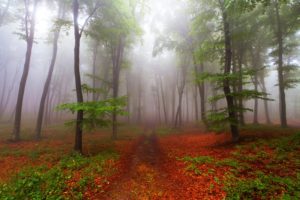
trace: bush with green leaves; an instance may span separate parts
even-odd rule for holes
[[[125,115],[128,113],[123,109],[126,105],[127,99],[127,97],[118,97],[120,98],[112,99],[108,99],[100,101],[95,101],[79,103],[69,103],[60,105],[56,108],[59,110],[65,110],[69,111],[73,113],[77,112],[81,110],[84,112],[83,127],[89,130],[93,129],[97,127],[103,127],[111,125],[111,119],[112,113],[116,112],[119,115]],[[76,121],[77,120],[74,120],[67,122],[66,125],[73,125]]]

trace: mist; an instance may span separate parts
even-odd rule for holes
[[[300,181],[299,161],[300,95],[300,2],[295,0],[208,0],[17,0],[0,0],[0,199],[284,199],[299,199]]]

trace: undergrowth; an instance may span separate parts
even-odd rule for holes
[[[200,156],[194,157],[186,156],[178,159],[186,164],[185,170],[194,173],[195,176],[207,176],[207,174],[214,174],[215,169],[225,167],[229,168],[222,178],[215,175],[215,179],[222,183],[223,189],[226,193],[226,199],[234,200],[245,199],[286,199],[284,200],[300,199],[300,132],[289,136],[272,139],[260,139],[254,142],[245,143],[236,147],[229,157],[223,159],[219,159],[208,156]],[[210,170],[204,172],[199,169],[207,169],[199,166],[206,165]]]
[[[84,191],[89,187],[93,187],[101,191],[103,186],[101,185],[93,183],[96,176],[102,178],[102,185],[106,184],[106,177],[110,176],[114,171],[113,166],[109,166],[111,162],[119,157],[114,151],[106,151],[98,154],[98,155],[91,157],[85,157],[79,154],[75,153],[71,155],[63,157],[57,164],[51,167],[45,166],[31,167],[24,169],[13,177],[11,179],[8,183],[4,183],[0,185],[0,199],[3,200],[34,200],[45,199],[49,200],[70,199],[83,199]]]

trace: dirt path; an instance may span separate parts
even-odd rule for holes
[[[106,199],[115,199],[119,200],[134,199],[160,199],[162,198],[167,199],[172,198],[168,195],[167,188],[170,187],[168,183],[167,176],[164,172],[162,168],[163,158],[163,154],[160,150],[158,143],[157,138],[154,134],[150,134],[146,131],[145,135],[142,136],[134,154],[132,155],[131,162],[128,173],[123,175],[122,180],[117,181],[111,186],[111,190],[109,192],[106,196]]]

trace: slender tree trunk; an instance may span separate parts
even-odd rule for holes
[[[181,127],[182,123],[182,105],[183,93],[185,85],[184,83],[179,89],[178,87],[178,94],[179,100],[177,109],[175,119],[175,123],[174,127],[177,128],[177,127]]]
[[[281,126],[284,128],[285,127],[287,127],[286,108],[285,89],[284,85],[283,68],[283,35],[282,31],[281,20],[279,10],[279,4],[278,0],[276,0],[275,3],[276,18],[277,28],[277,32],[276,37],[277,35],[278,49],[278,70],[279,90],[279,97],[280,103],[279,107],[280,115]]]
[[[240,94],[243,90],[243,73],[242,64],[244,51],[240,49],[239,51],[238,60],[238,71],[239,75],[238,86],[238,91]],[[238,98],[239,115],[239,121],[240,125],[244,126],[245,125],[244,114],[243,108],[244,108],[243,102],[243,98],[241,97]]]
[[[5,96],[6,92],[7,76],[7,70],[5,67],[4,71],[4,75],[2,88],[1,92],[0,105],[0,121],[2,117],[3,117],[5,108],[4,103]]]
[[[202,121],[206,121],[206,117],[205,114],[206,110],[205,105],[205,85],[203,80],[202,83],[199,81],[197,81],[197,86],[199,91],[200,97],[200,107],[201,119]],[[194,69],[194,70],[196,74],[200,74],[204,73],[204,66],[203,62],[200,63],[200,67],[198,67],[196,60],[195,55],[193,55]],[[198,115],[196,118],[198,119]],[[198,113],[198,112],[199,111],[195,112]]]
[[[54,89],[52,93],[49,94],[51,94],[49,98],[48,108],[48,112],[47,115],[48,113],[47,119],[48,117],[48,125],[51,125],[52,123],[52,115],[53,103],[53,99],[55,91]]]
[[[30,65],[32,51],[35,33],[35,19],[38,0],[34,0],[34,7],[30,17],[29,5],[26,4],[26,2],[25,1],[26,12],[25,20],[26,26],[26,37],[27,47],[25,60],[23,72],[20,83],[19,88],[17,100],[15,117],[13,135],[12,133],[12,138],[15,142],[20,140],[20,138],[21,118],[22,114],[23,101],[26,83],[27,81]]]
[[[237,72],[237,67],[236,58],[235,60],[236,56],[236,53],[233,47],[232,54],[232,70],[233,74],[236,74]],[[235,93],[235,95],[238,91],[238,83],[235,78],[232,82],[233,93]],[[234,98],[234,103],[235,107],[238,107],[238,98]]]
[[[200,83],[198,85],[200,97],[200,102],[201,102],[200,106],[201,110],[201,119],[204,123],[206,121],[206,117],[205,114],[206,110],[205,105],[205,87],[204,82]],[[202,63],[201,62],[200,67],[199,73],[204,73],[204,64]]]
[[[199,93],[201,89],[201,85],[200,82],[196,80],[195,91],[194,93],[195,105],[195,117],[196,121],[199,121],[198,103],[197,101],[198,101],[197,87],[198,89],[199,87]],[[192,52],[193,56],[194,71],[196,75],[196,79],[197,79],[197,76],[199,72],[198,73],[198,68],[195,55],[194,56],[194,52],[193,54]]]
[[[55,64],[56,62],[58,46],[58,42],[60,34],[61,27],[60,26],[56,32],[55,30],[53,42],[52,57],[51,62],[49,68],[48,74],[44,87],[42,95],[40,102],[39,110],[38,115],[36,127],[36,138],[38,141],[41,137],[41,132],[42,128],[44,111],[46,98],[51,82],[52,76],[54,69]],[[64,14],[64,10],[62,7],[62,5],[61,4],[58,12],[58,16],[59,18]]]
[[[269,112],[268,104],[268,100],[264,99],[264,105],[266,120],[267,124],[271,124],[271,122]],[[265,84],[265,80],[263,76],[261,76],[262,89],[263,93],[265,93],[266,95],[267,91]],[[263,96],[266,98],[267,96],[268,95]]]
[[[95,42],[93,49],[93,78],[92,76],[93,81],[92,86],[93,84],[93,89],[96,89],[96,66],[97,62],[98,46],[98,42]],[[97,95],[94,91],[93,93],[93,97],[92,95],[93,101],[95,101],[97,100]]]
[[[80,42],[81,36],[79,27],[78,23],[79,5],[78,0],[73,0],[73,12],[74,32],[75,41],[74,52],[74,65],[75,83],[76,87],[77,103],[83,103],[83,97],[81,85],[80,66]],[[77,112],[76,128],[75,143],[74,150],[80,153],[82,153],[82,126],[84,114],[82,109]]]
[[[166,104],[165,95],[163,87],[163,83],[161,75],[159,78],[160,78],[160,88],[162,99],[163,104],[163,108],[164,114],[165,124],[168,124],[168,120],[167,109]]]
[[[127,121],[129,125],[130,123],[130,113],[131,115],[130,111],[130,107],[131,99],[130,94],[131,96],[130,89],[130,76],[129,72],[127,72],[126,77],[126,84],[127,100],[127,111],[128,115],[127,116]]]
[[[254,73],[254,81],[253,79],[254,88],[255,92],[258,92],[258,66],[260,63],[259,53],[258,49],[255,57],[254,53],[255,54],[253,49],[251,49],[251,53],[252,61],[253,68],[255,72]],[[253,124],[258,124],[258,99],[256,98],[254,98],[254,111],[253,120]]]
[[[230,122],[230,127],[233,141],[235,141],[235,142],[239,140],[239,132],[237,122],[237,116],[234,104],[234,99],[232,95],[231,96],[230,79],[228,78],[224,78],[223,84],[223,88],[227,103],[228,113],[229,118]],[[231,72],[231,60],[232,56],[231,41],[231,36],[227,13],[226,9],[223,3],[222,5],[221,3],[222,7],[223,22],[225,45],[225,59],[224,72],[224,76],[228,76]]]
[[[186,122],[189,122],[189,103],[188,92],[188,88],[186,88]]]
[[[157,84],[156,90],[156,95],[157,103],[158,113],[159,123],[160,125],[162,121],[161,118],[161,113],[160,98],[159,91],[159,87]],[[158,84],[160,83],[156,83]]]
[[[43,118],[44,116],[45,120],[43,120],[44,126],[48,126],[49,124],[49,116],[48,112],[49,114],[49,110],[50,102],[49,104],[50,100],[50,91],[49,91],[46,97],[45,108],[46,106],[45,112]]]
[[[254,113],[253,120],[253,124],[258,124],[258,100],[256,97],[254,100]],[[257,93],[258,91],[258,82],[257,73],[255,73],[254,78],[254,89]]]
[[[142,88],[141,77],[139,77],[139,81],[138,92],[138,124],[140,125],[142,121]]]
[[[198,104],[198,98],[197,85],[195,85],[194,90],[194,97],[195,111],[195,119],[198,123],[199,119]]]
[[[172,123],[176,124],[175,123],[175,116],[176,102],[176,88],[174,83],[174,88],[172,90]]]
[[[119,90],[119,82],[121,66],[122,58],[123,57],[124,43],[122,36],[119,36],[119,42],[118,40],[117,51],[112,54],[116,56],[113,56],[113,98],[116,99],[118,98]],[[112,124],[113,128],[112,139],[117,139],[117,113],[116,108],[113,112],[112,117]]]
[[[217,103],[217,101],[212,101],[211,104],[211,110],[215,112],[217,111],[217,106],[218,108]],[[215,87],[214,83],[211,83],[212,95],[212,96],[216,96],[217,94],[217,90],[215,89],[216,85]]]

